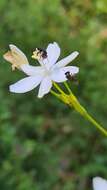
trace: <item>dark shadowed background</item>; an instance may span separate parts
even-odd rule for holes
[[[13,94],[9,92],[8,87],[10,84],[23,78],[24,74],[17,70],[12,73],[10,64],[5,61],[2,56],[8,49],[8,45],[12,43],[18,46],[28,56],[30,63],[37,64],[31,59],[32,51],[37,47],[46,47],[48,43],[54,41],[58,42],[61,48],[61,58],[76,50],[80,52],[79,56],[72,64],[80,67],[80,72],[78,76],[79,84],[71,83],[72,89],[80,101],[95,118],[107,129],[107,0],[52,0],[0,0],[0,88],[0,189],[5,190],[88,190],[92,189],[91,181],[92,177],[98,175],[107,178],[107,139],[96,130],[91,124],[86,121],[77,113],[67,107],[50,94],[41,99],[37,99],[37,89],[25,94]]]

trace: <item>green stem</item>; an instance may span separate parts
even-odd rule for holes
[[[52,90],[50,91],[51,93],[52,94],[58,98],[61,98],[59,97],[61,96],[54,91]]]
[[[107,136],[107,132],[106,129],[105,129],[98,123],[97,122],[92,116],[91,117],[82,105],[81,105],[75,96],[72,92],[68,84],[66,83],[68,82],[64,82],[64,84],[66,88],[69,93],[69,95],[64,93],[64,92],[60,87],[59,85],[54,82],[53,83],[54,87],[61,93],[59,94],[58,94],[52,90],[51,89],[51,93],[62,101],[66,104],[71,107],[75,107],[73,108],[83,117],[93,124],[98,130],[106,136]]]
[[[64,84],[69,93],[72,94],[72,92],[67,82],[64,82]]]
[[[87,113],[84,117],[89,121],[95,126],[96,126],[96,128],[100,130],[105,136],[107,136],[107,132],[101,125],[97,123],[95,119],[94,119]]]
[[[54,87],[62,94],[65,95],[64,91],[61,89],[59,85],[54,82],[53,83]]]
[[[82,107],[81,105],[78,101],[74,94],[72,92],[68,84],[66,83],[68,82],[64,82],[64,84],[69,93],[70,93],[69,98],[69,106],[72,107],[73,106],[76,111],[80,113],[83,117],[89,121],[95,126],[96,126],[96,128],[102,132],[105,136],[107,136],[107,132],[94,118],[88,114],[88,112],[84,109],[83,105]]]

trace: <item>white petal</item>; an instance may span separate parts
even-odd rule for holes
[[[64,67],[60,68],[54,67],[53,71],[51,75],[51,79],[56,82],[63,82],[69,79],[66,78],[65,72],[66,73],[67,72],[71,72],[69,73],[73,75],[78,73],[79,72],[79,68],[75,66],[66,66],[68,67]]]
[[[74,75],[78,73],[79,72],[79,68],[75,66],[66,66],[68,67],[64,67],[60,69],[64,72],[65,75],[66,72],[70,72],[71,75]]]
[[[38,96],[40,98],[42,98],[45,94],[49,93],[50,90],[52,86],[52,82],[49,76],[48,76],[46,77],[42,80],[42,81],[40,85]]]
[[[58,67],[64,67],[65,66],[75,59],[75,58],[80,54],[76,51],[72,53],[68,56],[57,62],[56,65]]]
[[[44,70],[42,66],[33,66],[28,64],[24,64],[20,66],[21,70],[27,74],[28,75],[33,75],[31,76],[35,75],[39,75],[43,76],[44,72]]]
[[[12,92],[17,93],[24,93],[29,91],[33,89],[38,86],[42,79],[40,76],[34,76],[36,77],[27,77],[17,82],[16,83],[9,86],[9,90]]]
[[[60,69],[56,69],[52,72],[51,77],[51,79],[55,82],[63,82],[67,80],[66,76],[62,69],[58,68]]]
[[[93,189],[96,190],[107,190],[107,180],[104,179],[100,177],[97,177],[93,178]]]
[[[48,46],[46,51],[47,51],[48,58],[49,62],[48,65],[51,66],[55,63],[56,63],[56,62],[58,59],[60,55],[60,48],[56,42],[52,43],[51,42]]]

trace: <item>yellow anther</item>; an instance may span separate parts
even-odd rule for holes
[[[44,49],[36,48],[36,49],[33,53],[32,58],[39,60],[41,60],[47,58],[47,53]]]
[[[42,58],[42,53],[39,49],[35,48],[37,49],[33,52],[32,58],[39,60]]]

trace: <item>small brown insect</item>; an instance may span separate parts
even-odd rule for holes
[[[73,81],[77,82],[76,75],[69,74],[71,73],[68,71],[65,73],[67,79],[71,81]]]

